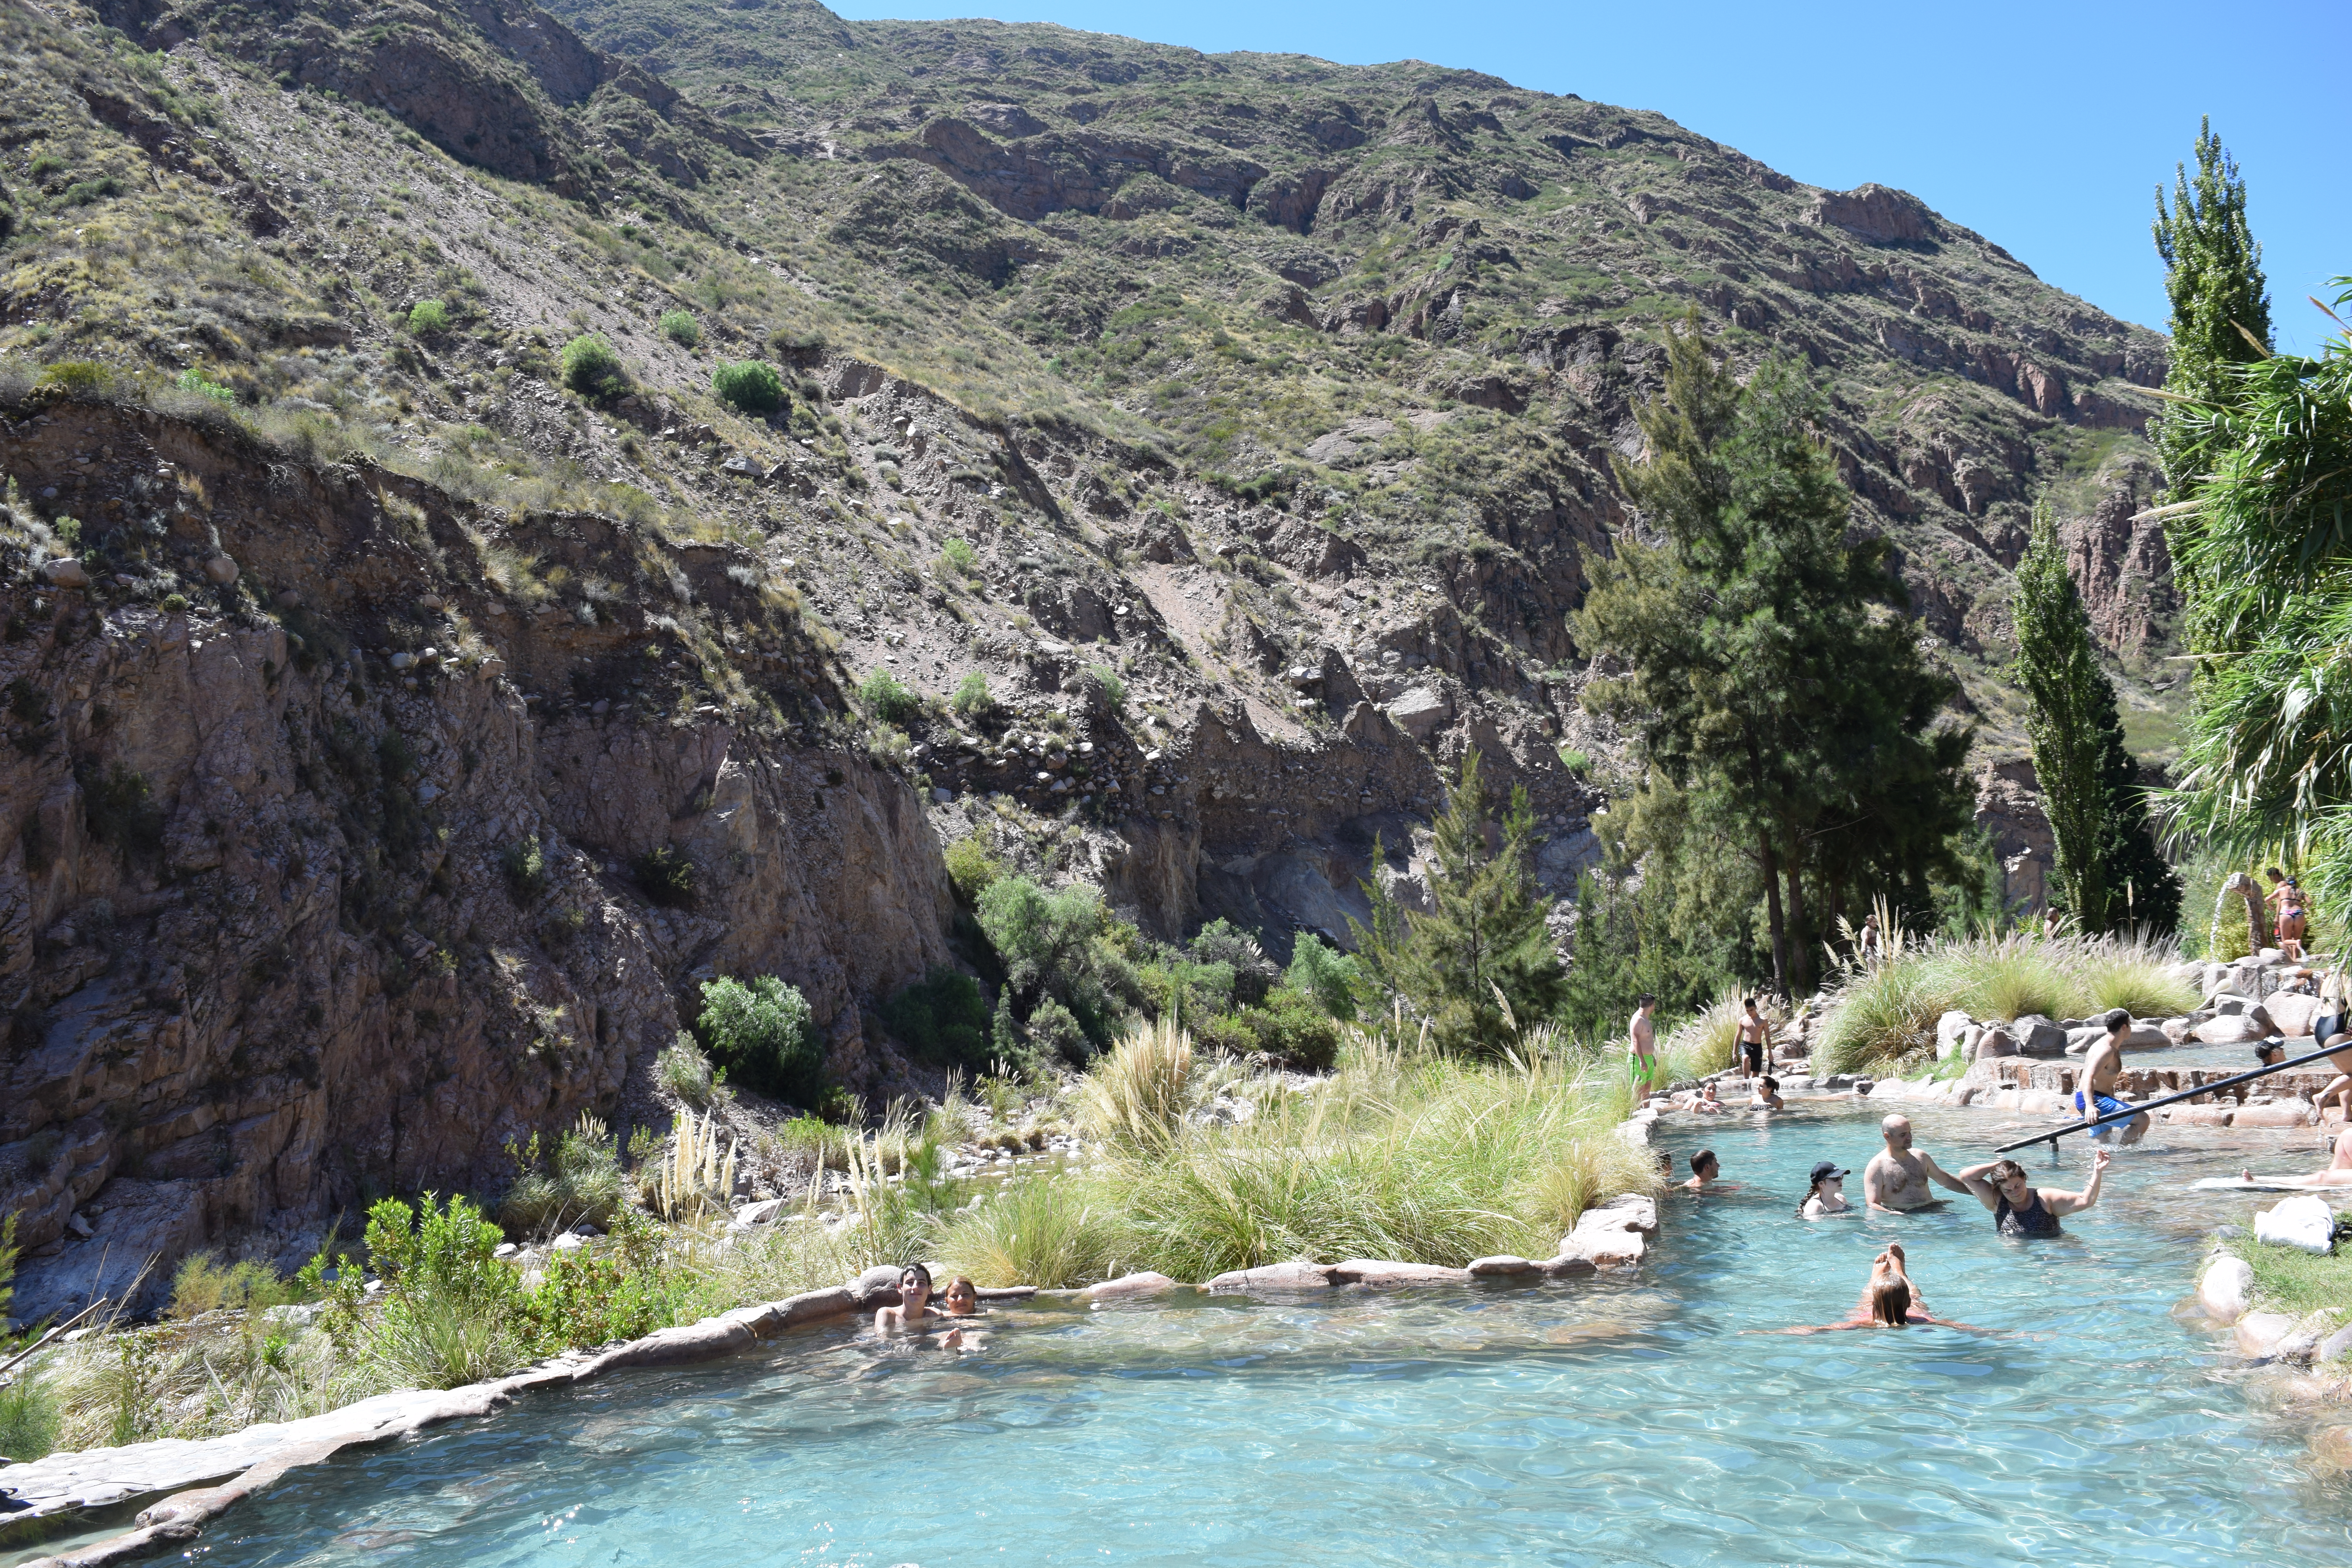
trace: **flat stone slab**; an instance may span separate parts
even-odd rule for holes
[[[1213,1293],[1319,1291],[1333,1287],[1335,1267],[1302,1259],[1223,1273],[1208,1280],[1203,1288]]]
[[[1544,1273],[1545,1264],[1512,1255],[1496,1255],[1475,1259],[1467,1268],[1467,1273],[1474,1279],[1519,1279],[1538,1277]]]
[[[1142,1299],[1181,1288],[1179,1282],[1165,1275],[1150,1271],[1139,1271],[1089,1287],[1080,1293],[1085,1300],[1095,1302]]]
[[[1406,1288],[1466,1284],[1471,1277],[1467,1268],[1385,1260],[1347,1259],[1335,1266],[1334,1282],[1377,1288]]]

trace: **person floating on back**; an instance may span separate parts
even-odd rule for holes
[[[1745,1076],[1752,1079],[1760,1077],[1764,1071],[1769,1026],[1759,1012],[1755,995],[1743,997],[1743,1015],[1738,1026],[1738,1047]]]
[[[2006,1158],[1972,1166],[1958,1173],[1958,1177],[1995,1216],[1997,1228],[2002,1236],[2021,1238],[2054,1237],[2063,1234],[2059,1216],[2086,1211],[2096,1204],[2105,1173],[2114,1154],[2103,1147],[2095,1152],[2092,1177],[2081,1192],[2033,1188],[2022,1166]]]
[[[1837,1217],[1860,1214],[1843,1196],[1843,1181],[1851,1172],[1838,1167],[1831,1161],[1817,1163],[1811,1173],[1808,1194],[1799,1205],[1798,1214],[1803,1218]]]
[[[1943,1171],[1931,1155],[1912,1149],[1913,1128],[1908,1119],[1899,1113],[1887,1115],[1881,1123],[1885,1147],[1865,1166],[1864,1190],[1868,1208],[1883,1212],[1909,1212],[1941,1203],[1930,1189],[1930,1182],[1966,1195],[1970,1190],[1965,1183]]]
[[[2090,1047],[2084,1064],[2084,1086],[2075,1091],[2074,1105],[2084,1122],[2094,1122],[2109,1116],[2131,1115],[2133,1108],[2114,1095],[2122,1076],[2122,1041],[2134,1026],[2132,1016],[2126,1009],[2115,1008],[2102,1018],[2108,1034]],[[2123,1143],[2136,1143],[2150,1126],[2150,1118],[2142,1110],[2121,1125]],[[2116,1129],[2112,1125],[2094,1132],[2093,1138],[2105,1142]]]
[[[1656,1058],[1653,1018],[1657,999],[1654,994],[1641,994],[1629,1025],[1630,1054],[1636,1084],[1645,1091],[1663,1079]]]
[[[1706,1191],[1717,1179],[1720,1169],[1718,1158],[1712,1150],[1701,1149],[1688,1157],[1692,1176],[1680,1185],[1685,1190],[1696,1193]]]

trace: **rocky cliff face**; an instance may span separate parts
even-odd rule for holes
[[[1554,892],[1595,859],[1594,793],[1557,748],[1619,749],[1574,703],[1586,672],[1566,619],[1625,514],[1612,466],[1640,450],[1632,410],[1659,384],[1663,331],[1689,313],[1736,365],[1787,353],[1821,368],[1856,527],[1895,538],[1917,613],[1996,741],[2007,739],[2005,598],[2033,497],[2055,492],[2101,636],[2138,659],[2162,650],[2171,611],[2160,536],[2132,521],[2151,483],[2138,439],[2163,343],[2044,286],[2003,249],[1895,190],[1814,191],[1666,120],[1415,63],[1366,68],[1194,53],[1041,26],[844,22],[816,5],[593,0],[344,4],[112,1],[0,11],[0,1205],[26,1215],[25,1310],[122,1286],[138,1263],[225,1241],[273,1252],[383,1190],[500,1184],[506,1140],[593,1110],[620,1126],[662,1121],[648,1068],[709,975],[777,973],[811,995],[844,1081],[881,1096],[908,1083],[871,1004],[952,952],[940,845],[976,833],[1032,873],[1092,883],[1158,936],[1228,914],[1283,953],[1297,930],[1342,931],[1369,879],[1416,898],[1420,838],[1446,773],[1475,745],[1497,784],[1528,789]],[[782,370],[782,406],[750,412],[711,395],[717,363],[757,357]],[[614,345],[626,385],[568,387],[560,351],[592,331]],[[848,694],[886,670],[929,704],[883,725]],[[1994,781],[1988,800],[2031,838],[2025,786]],[[985,721],[941,706],[972,675],[998,704]]]

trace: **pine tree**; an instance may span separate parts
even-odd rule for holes
[[[2272,330],[2261,249],[2246,225],[2246,189],[2234,162],[2229,158],[2206,118],[2194,146],[2198,173],[2193,178],[2179,164],[2169,212],[2161,185],[2156,192],[2155,243],[2167,268],[2172,342],[2166,392],[2207,406],[2230,402],[2237,395],[2227,367],[2258,361],[2271,349]],[[2197,456],[2197,422],[2177,415],[2160,419],[2155,433],[2173,497],[2185,500],[2206,462]]]
[[[1462,1054],[1497,1054],[1514,1041],[1503,1007],[1523,1024],[1550,1016],[1562,1000],[1564,973],[1546,922],[1547,901],[1537,888],[1528,864],[1534,821],[1524,789],[1516,789],[1499,826],[1499,844],[1492,847],[1479,752],[1468,750],[1434,826],[1429,874],[1430,910],[1407,918],[1401,943],[1356,926],[1360,953],[1425,1019],[1441,1047]]]
[[[2055,850],[2054,905],[2070,914],[2086,933],[2105,930],[2109,894],[2103,852],[2112,834],[2105,731],[2116,712],[2112,689],[2096,662],[2087,616],[2069,572],[2051,510],[2045,502],[2035,508],[2030,545],[2015,574],[2011,609],[2018,651],[2012,674],[2029,700],[2027,725],[2045,816],[2052,826]]]

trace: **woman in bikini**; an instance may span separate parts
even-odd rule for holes
[[[1907,1275],[1904,1250],[1900,1243],[1893,1243],[1874,1258],[1872,1274],[1850,1318],[1836,1323],[1793,1327],[1773,1331],[1794,1334],[1867,1329],[1901,1329],[1912,1326],[1933,1325],[1976,1332],[1970,1326],[1934,1317],[1926,1308],[1924,1295]]]
[[[2105,1173],[2113,1158],[2112,1151],[2101,1147],[2095,1152],[2093,1173],[2081,1192],[2033,1188],[2024,1168],[2012,1160],[2003,1159],[1969,1167],[1955,1173],[1995,1216],[1997,1229],[2002,1236],[2022,1239],[2056,1237],[2063,1234],[2059,1216],[2086,1211],[2097,1202]]]
[[[2307,931],[2307,912],[2296,879],[2286,877],[2279,868],[2271,868],[2266,874],[2273,885],[2265,900],[2275,908],[2274,936],[2285,957],[2298,963],[2304,958],[2303,945]]]

